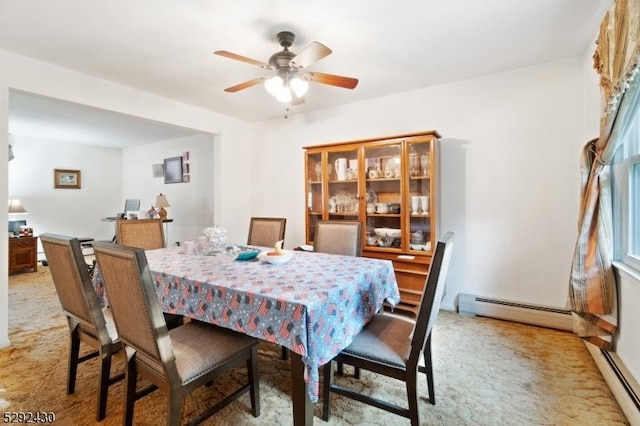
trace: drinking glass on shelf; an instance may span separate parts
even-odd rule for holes
[[[421,211],[423,215],[427,215],[429,212],[429,196],[420,196],[419,199],[420,199]]]
[[[421,203],[420,202],[420,197],[418,196],[412,196],[411,199],[411,213],[414,214],[418,214]]]
[[[317,181],[321,181],[322,179],[322,167],[320,163],[317,163],[315,166],[316,179]]]
[[[420,158],[420,163],[422,174],[422,176],[429,176],[430,159],[428,155],[422,155]]]

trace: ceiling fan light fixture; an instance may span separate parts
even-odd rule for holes
[[[290,84],[291,90],[293,90],[294,94],[299,98],[305,95],[307,91],[309,86],[309,82],[304,77],[296,76],[291,79]]]
[[[275,76],[264,81],[264,85],[267,92],[273,96],[277,97],[279,93],[283,90],[284,80],[278,75]]]
[[[281,102],[287,103],[291,102],[292,98],[292,96],[291,91],[289,87],[282,87],[281,91],[276,95],[276,99]]]

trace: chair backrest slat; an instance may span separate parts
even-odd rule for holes
[[[436,321],[445,289],[445,283],[450,261],[453,245],[453,232],[448,232],[437,244],[430,266],[420,306],[413,333],[412,342],[411,357],[417,360],[424,348],[427,339]]]
[[[165,248],[164,233],[162,219],[135,219],[133,220],[119,219],[116,224],[117,228],[117,243],[123,245],[139,248],[147,250]]]
[[[274,247],[277,241],[284,240],[286,224],[286,218],[277,218],[255,217],[251,218],[247,244],[264,247]]]
[[[144,250],[137,248],[101,242],[95,242],[94,250],[109,299],[112,313],[121,341],[127,346],[135,349],[137,359],[155,371],[163,378],[167,374],[178,374],[174,371],[168,371],[164,368],[175,367],[175,360],[166,325],[157,297],[148,268]]]
[[[342,255],[355,256],[361,256],[362,250],[362,238],[361,223],[358,221],[336,221],[325,220],[316,222],[314,245],[314,251],[318,252]]]

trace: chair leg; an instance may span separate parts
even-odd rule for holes
[[[360,367],[354,366],[354,378],[359,380],[360,378]]]
[[[329,421],[330,417],[331,395],[331,386],[333,382],[333,375],[332,366],[333,362],[329,361],[324,367],[323,372],[324,373],[323,380],[323,404],[322,419],[325,421]]]
[[[416,371],[408,375],[406,382],[407,397],[408,403],[409,416],[412,426],[419,426],[419,417],[417,383],[417,371]]]
[[[100,362],[101,366],[99,374],[98,406],[97,416],[97,420],[100,421],[104,419],[106,415],[106,411],[108,394],[108,389],[110,382],[111,353],[107,351],[101,351],[100,357],[101,361]]]
[[[131,354],[127,353],[125,380],[124,401],[125,399],[124,418],[124,426],[132,426],[133,422],[134,406],[136,398],[136,391],[137,373],[135,365],[135,360],[131,358]]]
[[[431,334],[429,334],[423,351],[425,366],[425,372],[427,380],[428,391],[429,395],[429,402],[433,405],[435,405],[435,394],[434,387],[433,370],[431,348]]]
[[[177,389],[170,389],[168,397],[168,407],[167,422],[167,426],[179,426],[181,419],[181,413],[182,399],[180,393]]]
[[[260,405],[259,382],[259,376],[258,359],[257,346],[254,346],[251,350],[251,358],[247,362],[248,373],[250,384],[251,384],[250,393],[252,411],[252,415],[257,418],[260,414]]]
[[[337,374],[341,376],[344,374],[344,370],[343,363],[339,361],[337,363]]]
[[[76,377],[77,373],[77,369],[79,361],[80,341],[79,337],[75,329],[70,332],[69,339],[70,337],[70,343],[68,367],[67,392],[68,395],[73,394],[75,390]]]

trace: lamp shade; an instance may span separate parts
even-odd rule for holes
[[[155,207],[159,208],[170,207],[170,205],[165,194],[164,196],[161,192],[156,198]]]
[[[8,213],[12,214],[23,213],[27,213],[26,209],[23,206],[20,200],[14,199],[9,199],[8,202]]]

